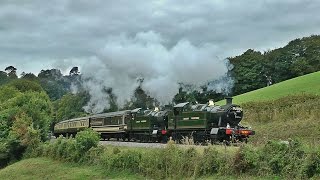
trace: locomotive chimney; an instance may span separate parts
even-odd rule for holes
[[[226,103],[227,105],[232,104],[232,99],[234,98],[230,97],[226,97],[225,100],[226,98]]]

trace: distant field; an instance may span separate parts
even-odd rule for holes
[[[273,85],[268,87],[263,88],[233,97],[233,102],[236,104],[242,104],[248,102],[256,102],[272,100],[280,98],[286,96],[296,94],[311,94],[320,95],[320,71],[313,73],[302,76],[295,78],[279,83]],[[222,101],[217,102],[217,104],[224,104],[225,102],[224,100]]]
[[[0,179],[5,180],[29,180],[42,179],[69,179],[67,180],[76,179],[84,179],[82,180],[93,179],[97,180],[100,179],[143,179],[141,176],[129,174],[130,173],[116,172],[108,172],[101,168],[89,166],[79,165],[67,163],[63,163],[58,161],[54,161],[48,158],[31,158],[33,159],[28,159],[20,161],[9,166],[4,169],[0,170]]]

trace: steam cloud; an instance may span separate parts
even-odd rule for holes
[[[133,38],[126,35],[122,35],[109,38],[104,48],[94,57],[81,66],[82,79],[84,83],[83,86],[91,95],[91,99],[85,110],[89,112],[98,113],[109,107],[108,100],[104,90],[111,87],[118,98],[118,103],[121,107],[126,100],[129,100],[138,84],[137,78],[145,78],[142,85],[143,89],[162,103],[168,103],[178,91],[179,87],[179,83],[191,84],[198,86],[208,83],[210,88],[218,91],[232,87],[232,82],[226,75],[228,69],[228,65],[225,60],[219,60],[214,54],[217,50],[214,44],[204,44],[200,46],[195,46],[187,40],[183,39],[178,42],[169,49],[166,45],[166,40],[159,34],[150,31],[136,34]],[[212,81],[219,82],[219,86],[210,85]]]

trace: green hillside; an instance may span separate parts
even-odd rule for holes
[[[312,144],[316,144],[320,142],[320,127],[318,124],[318,118],[320,115],[319,109],[320,105],[320,71],[309,74],[278,83],[268,87],[263,88],[233,97],[233,102],[242,106],[244,110],[244,118],[241,123],[245,125],[250,126],[256,131],[256,135],[252,137],[251,142],[256,143],[261,143],[273,139],[278,140],[280,139],[285,140],[289,138],[299,139]],[[218,104],[224,104],[226,101],[219,101]]]
[[[278,99],[286,96],[298,94],[309,94],[320,95],[320,71],[313,73],[302,76],[285,81],[263,88],[233,97],[233,102],[236,104],[241,104],[249,102],[258,102]],[[223,101],[219,101],[218,104],[222,104],[225,102]]]

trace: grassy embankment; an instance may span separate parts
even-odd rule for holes
[[[276,139],[280,139],[285,140],[289,138],[297,138],[302,140],[302,141],[314,144],[319,144],[320,140],[320,126],[318,122],[320,115],[320,72],[316,72],[310,74],[292,79],[267,87],[250,92],[234,97],[234,103],[242,106],[244,110],[244,118],[241,124],[249,125],[256,131],[256,135],[252,139],[253,142],[260,143],[267,140]],[[221,101],[217,104],[222,104],[225,102]]]
[[[236,96],[233,97],[233,102],[236,104],[242,104],[252,102],[260,102],[274,100],[284,97],[293,95],[306,94],[320,95],[320,71],[313,73],[302,76],[285,81],[263,88],[253,91]],[[226,102],[224,101],[219,101],[218,104],[223,104]]]
[[[49,158],[32,158],[30,159],[26,159],[13,164],[1,170],[0,171],[0,179],[5,180],[13,180],[20,179],[18,180],[48,179],[100,179],[144,179],[143,177],[138,175],[134,175],[133,173],[117,172],[106,171],[102,168],[97,166],[90,166],[80,165],[72,163],[64,163],[60,161],[56,161]]]
[[[209,146],[199,149],[194,147],[184,148],[169,144],[166,148],[160,149],[130,148],[103,146],[92,147],[87,151],[83,151],[78,148],[79,143],[78,139],[70,139],[58,138],[56,142],[42,144],[37,148],[30,152],[25,156],[32,157],[46,157],[45,159],[41,158],[23,160],[0,171],[0,175],[1,179],[39,179],[94,179],[116,177],[121,179],[136,178],[144,177],[150,179],[262,179],[279,177],[288,179],[297,178],[303,179],[308,178],[319,178],[320,172],[320,149],[315,148],[307,149],[297,141],[291,141],[289,145],[273,141],[264,145],[254,147],[250,145],[239,147]]]
[[[135,179],[147,179],[145,177],[128,172],[109,172],[100,167],[96,166],[95,167],[75,164],[73,163],[65,163],[60,161],[56,161],[49,158],[42,158],[36,158],[26,159],[16,163],[9,166],[4,169],[0,170],[0,175],[1,179],[6,180],[17,180],[15,179],[23,180],[46,179],[69,179],[67,180],[76,179],[84,179],[82,180],[92,179],[96,180],[103,179]],[[231,180],[242,179],[275,179],[276,176],[261,177],[245,176],[244,175],[240,176],[217,175],[213,176],[210,176],[199,178],[204,180],[221,179],[227,179]]]

